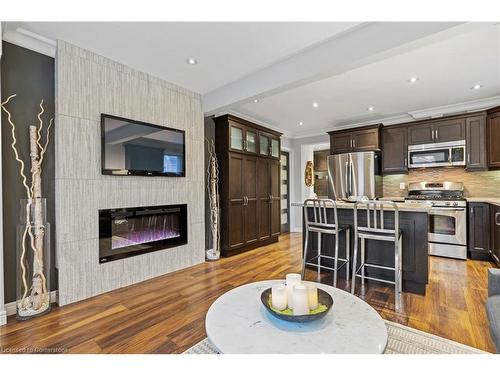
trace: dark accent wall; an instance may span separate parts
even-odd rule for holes
[[[28,132],[29,126],[38,124],[37,118],[40,100],[44,99],[44,126],[54,114],[54,76],[54,59],[27,49],[3,41],[3,54],[1,58],[1,90],[2,102],[11,94],[18,94],[8,105],[13,121],[17,128],[16,132],[18,149],[26,165],[25,173],[29,176],[29,143]],[[15,159],[11,145],[11,128],[2,110],[2,136],[3,230],[5,293],[5,302],[11,302],[16,300],[16,227],[19,220],[19,200],[26,197],[19,173],[19,165]],[[57,289],[57,280],[55,266],[55,218],[54,201],[55,179],[54,155],[55,151],[54,142],[55,125],[52,129],[49,148],[44,158],[42,181],[42,195],[47,198],[47,218],[51,225],[51,267],[53,271],[51,281],[51,290]]]

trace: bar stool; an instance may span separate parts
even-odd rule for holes
[[[337,206],[334,200],[330,199],[308,199],[304,201],[303,211],[304,210],[305,239],[304,248],[302,274],[302,279],[304,279],[306,265],[310,265],[317,266],[318,279],[319,281],[321,269],[327,269],[334,272],[333,282],[333,286],[336,287],[337,281],[337,271],[346,265],[346,275],[347,281],[349,281],[350,255],[350,226],[346,225],[342,226],[338,224]],[[335,235],[335,240],[334,257],[321,254],[322,248],[322,234]],[[310,233],[318,233],[318,254],[311,259],[307,259],[309,239]],[[339,258],[338,254],[339,248],[339,234],[345,231],[346,241],[346,258]],[[321,259],[329,259],[334,261],[334,268],[326,266],[321,264]],[[333,209],[333,214],[334,222],[328,222],[327,209]],[[312,215],[308,212],[308,208],[312,209]],[[311,262],[317,260],[316,264]],[[342,264],[339,266],[339,260]]]
[[[395,285],[395,310],[399,312],[401,305],[402,279],[402,233],[399,228],[399,213],[397,205],[392,201],[366,200],[360,200],[355,203],[354,208],[354,228],[355,232],[354,241],[353,270],[353,279],[351,287],[351,294],[355,293],[356,276],[361,278],[362,287],[361,294],[364,295],[365,291],[365,279],[373,280],[381,282]],[[365,240],[372,240],[394,242],[394,251],[395,267],[389,267],[365,262]],[[394,281],[366,276],[365,271],[366,267],[390,270],[394,271]],[[394,228],[388,229],[384,227],[384,206],[391,207],[394,211]],[[358,226],[358,206],[365,206],[366,212],[366,226]],[[360,266],[357,269],[358,246],[359,238],[361,242]]]

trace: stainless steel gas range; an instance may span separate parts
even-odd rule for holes
[[[430,203],[432,207],[429,213],[429,232],[428,236],[429,248],[429,253],[432,255],[461,259],[467,259],[467,247],[466,236],[467,230],[466,207],[466,202],[463,192],[464,188],[462,183],[454,182],[421,182],[419,183],[410,183],[408,189],[408,195],[405,200],[412,203]]]

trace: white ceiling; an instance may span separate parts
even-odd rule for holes
[[[202,94],[204,106],[208,103],[208,113],[233,112],[283,131],[287,136],[296,137],[318,134],[339,127],[377,121],[393,117],[407,121],[425,114],[414,111],[486,98],[500,101],[500,23],[426,23],[422,22],[376,23],[303,23],[297,22],[277,23],[186,23],[40,22],[4,23],[4,38],[9,32],[22,29],[24,36],[35,33],[35,39],[62,39]],[[438,109],[434,114],[452,113],[456,108]],[[192,57],[200,62],[196,65],[187,65],[185,60]],[[408,79],[414,75],[420,78],[415,84],[409,84]],[[476,83],[484,86],[479,90],[469,89]],[[319,103],[318,109],[311,106],[315,100]],[[375,111],[367,110],[372,105]]]
[[[54,40],[61,39],[125,64],[131,67],[154,75],[199,93],[204,94],[226,84],[286,58],[357,25],[355,22],[255,22],[251,23],[205,22],[32,22],[12,23],[6,22],[4,31],[20,28]],[[193,66],[185,63],[188,58],[195,58],[199,63]]]
[[[342,74],[308,84],[261,99],[258,103],[251,102],[232,108],[232,112],[237,112],[282,129],[292,136],[309,135],[325,129],[331,129],[347,124],[354,124],[398,115],[421,109],[451,104],[500,95],[500,25],[484,25],[485,27],[419,48]],[[411,85],[407,80],[414,75],[420,79]],[[484,85],[480,90],[470,90],[474,84]],[[314,101],[319,103],[318,109],[311,106]],[[375,107],[372,112],[366,110],[371,106]],[[305,123],[301,127],[299,121]]]

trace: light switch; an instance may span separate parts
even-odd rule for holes
[[[401,182],[399,185],[400,190],[404,190],[406,186],[404,182]]]

